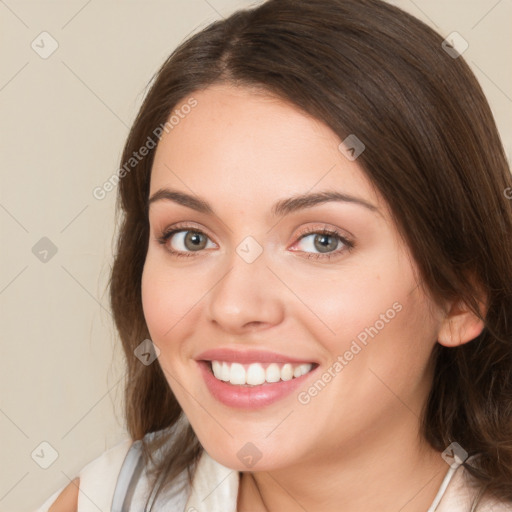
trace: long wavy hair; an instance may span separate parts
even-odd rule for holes
[[[186,468],[189,479],[203,449],[189,423],[177,433],[172,429],[184,415],[158,364],[142,365],[133,350],[149,335],[141,304],[141,278],[149,239],[148,194],[155,147],[135,163],[131,158],[169,119],[177,105],[195,92],[217,82],[262,89],[279,97],[329,126],[342,140],[353,133],[367,145],[357,163],[389,205],[396,227],[407,243],[420,270],[423,285],[436,301],[460,299],[486,324],[480,336],[465,344],[452,348],[436,344],[430,357],[434,370],[433,384],[421,416],[422,436],[440,453],[455,440],[470,454],[480,454],[475,464],[465,466],[477,480],[481,497],[489,495],[512,502],[512,200],[512,178],[497,128],[484,94],[465,60],[444,50],[442,37],[423,23],[399,9],[380,0],[270,0],[254,8],[237,11],[228,18],[212,23],[186,40],[170,55],[155,75],[128,136],[121,161],[125,171],[119,174],[117,211],[122,215],[110,283],[111,307],[126,357],[125,413],[128,431],[134,440],[143,439],[146,434],[159,431],[175,436],[158,464],[151,458],[159,442],[162,447],[167,436],[145,436],[144,456],[155,463],[152,475],[166,487]],[[482,291],[487,296],[486,311],[478,309]]]

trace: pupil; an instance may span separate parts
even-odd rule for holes
[[[315,247],[321,252],[329,252],[327,250],[335,249],[337,244],[335,238],[330,235],[324,234],[315,236]],[[317,246],[317,242],[319,242],[318,244]],[[330,238],[330,243],[329,241]]]
[[[191,242],[192,248],[197,248],[201,246],[201,234],[196,232],[189,232],[186,237],[185,243],[186,242]]]

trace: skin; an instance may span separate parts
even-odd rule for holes
[[[154,201],[149,208],[150,238],[142,279],[143,310],[152,339],[161,352],[158,360],[169,384],[207,453],[221,464],[241,472],[238,511],[284,510],[354,512],[364,510],[424,512],[433,500],[449,467],[418,435],[420,412],[431,386],[432,372],[426,363],[436,342],[451,346],[471,341],[483,330],[483,323],[458,302],[435,305],[422,289],[414,262],[391,220],[387,207],[356,161],[350,161],[337,149],[341,141],[328,127],[281,100],[252,90],[221,84],[192,94],[199,104],[162,138],[157,148],[151,176],[150,195],[165,187],[198,196],[211,203],[216,215],[201,213],[169,200]],[[367,344],[308,404],[300,404],[296,392],[272,405],[249,411],[227,407],[211,397],[194,358],[209,348],[229,347],[270,350],[319,362],[321,369],[298,390],[304,391],[346,351],[360,332],[371,326],[397,301],[403,307]],[[298,194],[330,189],[353,195],[378,207],[377,213],[355,203],[327,202],[275,219],[270,212],[275,201]],[[336,256],[317,260],[307,256],[323,254],[313,245],[314,234],[300,240],[301,228],[322,229],[327,226],[356,242],[351,252],[334,237]],[[163,246],[156,239],[178,222],[205,233],[206,247],[196,252],[177,235]],[[246,236],[255,238],[264,251],[253,263],[247,263],[235,251]],[[263,457],[249,470],[236,454],[248,441],[257,446]],[[191,253],[190,257],[174,257],[168,249]]]
[[[76,512],[78,505],[79,483],[80,481],[78,477],[73,479],[59,495],[56,500],[49,509],[48,512]]]

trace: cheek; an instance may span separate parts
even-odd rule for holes
[[[391,294],[376,294],[369,300],[358,303],[345,302],[345,310],[338,313],[342,320],[338,321],[336,335],[327,334],[318,339],[328,350],[330,359],[324,372],[326,385],[319,385],[315,382],[309,387],[302,389],[298,399],[300,404],[306,404],[309,417],[324,418],[326,432],[331,431],[334,437],[340,425],[355,437],[363,430],[370,429],[385,417],[389,421],[403,413],[404,404],[418,416],[430,383],[427,365],[435,339],[433,335],[436,325],[429,315],[429,308],[423,297],[409,287]]]
[[[142,275],[141,284],[141,293],[144,316],[153,341],[162,348],[166,341],[171,339],[179,333],[184,334],[183,330],[188,323],[181,321],[190,314],[201,295],[201,291],[196,286],[192,286],[188,277],[178,271],[168,269],[164,263],[148,254]]]
[[[408,293],[414,286],[413,282],[409,282],[404,276],[405,272],[397,272],[392,268],[372,268],[368,266],[363,271],[343,270],[333,279],[317,280],[313,281],[305,279],[302,284],[295,278],[297,295],[308,309],[302,317],[317,339],[324,340],[330,351],[344,351],[354,338],[359,337],[362,341],[369,336],[367,330],[376,324],[379,329],[388,329],[388,322],[393,322],[396,317],[400,315],[399,310]]]
[[[314,287],[311,280],[304,279],[298,289],[298,295],[302,294],[304,301],[314,313],[314,324],[310,323],[311,328],[329,344],[332,350],[346,350],[345,346],[350,345],[352,340],[359,338],[363,343],[378,331],[380,338],[384,332],[394,331],[393,336],[405,326],[401,325],[404,318],[414,312],[414,308],[422,306],[421,301],[412,293],[417,287],[414,267],[408,254],[390,235],[371,251],[362,252],[333,275],[314,281]],[[403,312],[414,296],[414,304],[407,308],[408,312]]]

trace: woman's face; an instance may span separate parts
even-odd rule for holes
[[[432,381],[427,363],[442,321],[440,313],[417,284],[415,265],[390,218],[386,205],[367,180],[350,151],[339,151],[340,140],[328,127],[278,99],[228,85],[215,85],[193,95],[198,105],[185,110],[158,144],[151,176],[150,197],[165,189],[182,195],[162,194],[149,203],[150,237],[142,279],[143,309],[152,340],[160,351],[159,362],[171,388],[206,451],[223,465],[243,471],[253,466],[258,470],[289,467],[296,463],[323,461],[383,442],[390,436],[416,434],[418,418]],[[278,382],[247,386],[223,381],[241,382],[246,374],[257,380],[267,377]],[[223,362],[218,379],[209,374],[212,358]],[[358,198],[350,201],[317,196],[323,191]],[[157,239],[173,228],[179,231],[161,243]],[[290,199],[311,194],[310,202]],[[204,353],[215,349],[232,351],[215,354]],[[290,380],[289,367],[298,376]],[[368,149],[373,141],[363,140]]]

